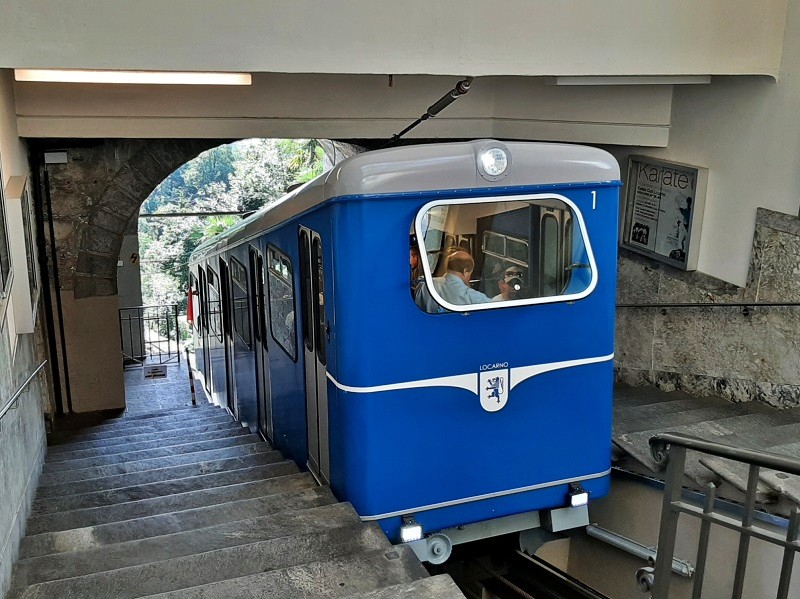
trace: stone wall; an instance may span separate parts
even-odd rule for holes
[[[9,585],[12,565],[17,555],[19,545],[45,453],[45,430],[43,413],[53,413],[46,366],[20,396],[15,405],[0,421],[0,596],[3,596]],[[14,324],[14,307],[12,298],[5,303],[0,300],[0,407],[4,407],[20,386],[48,356],[44,342],[44,320],[41,307],[32,334],[16,335]],[[14,111],[14,101],[12,72],[0,70],[0,187],[5,188],[11,178],[30,174],[26,148],[19,138]],[[20,270],[16,275],[21,278],[27,274]],[[24,255],[13,258],[24,263]],[[17,306],[18,311],[25,306]]]
[[[651,384],[666,390],[679,389],[698,395],[716,394],[733,401],[759,400],[781,408],[800,406],[800,308],[756,308],[745,315],[740,308],[618,308],[617,313],[616,367],[618,380],[634,385]],[[759,208],[747,285],[741,288],[696,272],[687,273],[620,249],[618,280],[618,303],[733,302],[800,302],[800,218]]]
[[[48,233],[48,260],[57,267],[58,288],[52,291],[59,294],[63,321],[57,335],[63,331],[72,408],[77,412],[125,408],[121,345],[118,317],[118,264],[123,238],[137,220],[141,204],[158,184],[175,170],[205,150],[222,142],[211,140],[105,140],[89,144],[67,145],[67,164],[47,164],[47,190],[50,197],[55,255],[50,255],[50,241]],[[66,386],[62,360],[60,375]],[[55,304],[51,308],[55,314],[59,308]]]
[[[24,534],[24,528],[43,461],[46,447],[43,413],[51,411],[45,372],[41,371],[18,400],[16,408],[9,411],[0,422],[0,597],[7,590],[10,580],[11,568],[17,556],[19,540]],[[45,358],[45,350],[42,339],[43,322],[40,314],[35,333],[17,336],[15,349],[9,336],[8,323],[4,322],[0,332],[0,397],[4,402],[14,394],[19,387]]]
[[[117,294],[117,264],[122,240],[131,220],[137,218],[141,204],[158,184],[175,170],[205,150],[223,142],[200,140],[107,140],[94,145],[67,149],[68,160],[67,164],[52,164],[47,167],[52,208],[60,284],[61,291],[71,290],[76,299]]]

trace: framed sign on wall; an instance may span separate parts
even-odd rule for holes
[[[625,185],[625,203],[620,245],[631,250],[687,271],[696,270],[698,261],[701,230],[708,178],[708,169],[685,164],[665,161],[642,156],[631,156],[629,160],[628,173]]]

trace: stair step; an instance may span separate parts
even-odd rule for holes
[[[285,485],[287,489],[282,489],[276,484],[266,495],[182,511],[89,527],[31,535],[22,539],[20,549],[20,559],[100,548],[106,548],[115,544],[157,537],[181,532],[197,530],[221,524],[250,519],[276,513],[333,504],[337,501],[327,487],[309,486],[291,491],[290,486],[297,487],[299,479],[292,477],[291,485]]]
[[[56,497],[85,494],[97,491],[103,491],[172,480],[176,479],[234,470],[273,463],[284,459],[281,453],[276,450],[263,453],[219,460],[205,461],[197,463],[111,476],[67,483],[43,486],[39,487],[36,497],[36,501]]]
[[[180,454],[195,453],[215,449],[219,449],[261,442],[261,437],[250,433],[237,437],[188,443],[169,447],[143,450],[126,453],[67,460],[60,462],[45,463],[42,470],[43,474],[110,465],[156,458],[170,458]]]
[[[220,549],[291,536],[305,535],[358,524],[360,520],[354,509],[348,504],[341,503],[301,511],[287,512],[200,529],[113,545],[85,551],[20,560],[15,567],[13,577],[14,585],[18,587],[152,563],[203,553]]]
[[[56,433],[67,433],[84,431],[91,432],[105,429],[109,430],[120,427],[137,426],[171,420],[201,418],[210,415],[214,415],[226,412],[210,404],[194,406],[184,406],[157,411],[132,414],[124,414],[120,416],[107,418],[95,424],[78,428],[68,428],[58,429]],[[60,422],[56,420],[57,428]]]
[[[205,461],[243,456],[272,451],[271,447],[266,443],[260,441],[252,444],[218,449],[214,449],[170,456],[169,458],[155,458],[117,464],[72,470],[44,473],[40,477],[40,484],[49,485],[80,481],[117,475],[141,472],[175,466],[199,463]]]
[[[116,445],[177,437],[184,435],[244,428],[239,422],[230,420],[225,422],[192,426],[153,433],[146,433],[86,441],[81,441],[64,443],[48,446],[48,456],[55,454],[82,449],[88,449],[104,447],[112,447]]]
[[[198,475],[141,485],[136,485],[114,490],[99,491],[34,501],[32,515],[39,515],[108,506],[147,499],[236,484],[255,481],[296,472],[296,468],[291,472],[287,470],[289,462],[285,460],[281,462],[221,472]]]
[[[347,599],[464,599],[464,595],[448,574],[443,574],[406,583],[387,587],[377,590],[347,596]]]
[[[409,582],[427,577],[427,573],[411,549],[403,546],[370,551],[324,561],[313,562],[264,573],[181,590],[154,595],[151,599],[253,599],[307,599],[311,597],[345,597]]]
[[[119,425],[109,428],[95,427],[83,429],[76,431],[64,431],[52,433],[47,436],[48,444],[54,445],[62,443],[110,438],[134,434],[158,432],[204,424],[220,422],[229,422],[233,420],[231,416],[225,412],[220,411],[201,416],[195,416],[191,419],[185,418],[174,418],[161,421],[146,421],[128,424],[124,426]]]
[[[272,466],[276,472],[285,472],[285,475],[263,480],[194,491],[114,505],[64,512],[31,516],[28,520],[26,527],[27,534],[37,534],[90,526],[133,519],[243,499],[251,498],[277,492],[277,489],[286,490],[295,490],[316,484],[309,473],[290,474],[298,470],[294,462],[286,461]]]
[[[178,436],[164,437],[154,440],[140,441],[117,445],[73,450],[47,454],[46,463],[53,464],[69,460],[113,455],[123,453],[129,453],[151,449],[163,448],[192,443],[246,435],[251,434],[250,430],[241,426],[236,428],[210,432],[206,431],[192,432]]]
[[[122,422],[130,422],[140,420],[147,420],[167,416],[172,416],[180,414],[187,415],[193,412],[198,413],[212,411],[219,408],[209,402],[203,401],[196,406],[187,405],[153,410],[139,413],[117,412],[112,415],[103,412],[95,413],[82,413],[77,415],[77,422],[69,416],[63,419],[57,417],[54,424],[59,432],[66,432],[84,430],[91,427]]]
[[[181,589],[188,589],[188,597],[198,597],[191,594],[198,585],[210,586],[219,581],[234,578],[262,576],[267,572],[300,564],[378,550],[381,555],[392,551],[378,524],[365,525],[359,523],[337,529],[252,543],[159,562],[38,584],[25,588],[19,596],[25,599],[40,599],[57,597],[61,599],[87,599],[98,598],[131,599]],[[229,597],[228,593],[217,593],[214,598]],[[417,560],[417,568],[422,568]],[[333,581],[325,580],[328,585]]]

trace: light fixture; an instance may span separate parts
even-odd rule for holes
[[[494,142],[490,145],[483,146],[478,153],[477,160],[478,171],[483,178],[489,181],[497,181],[501,179],[506,175],[511,163],[511,156],[509,150],[505,145]]]
[[[580,507],[588,504],[589,496],[589,492],[584,489],[578,483],[570,483],[569,497],[570,503],[570,507]]]
[[[681,75],[677,76],[661,75],[656,76],[640,75],[630,76],[558,76],[545,78],[545,85],[570,86],[605,86],[628,85],[706,85],[711,83],[711,75]]]
[[[413,542],[422,539],[423,533],[422,525],[416,522],[413,516],[402,516],[403,523],[400,529],[401,542],[406,543]]]
[[[252,75],[247,73],[200,72],[140,71],[99,70],[33,69],[15,69],[15,80],[22,82],[50,82],[73,83],[173,85],[252,85]]]

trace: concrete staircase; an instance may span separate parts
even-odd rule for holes
[[[314,479],[220,409],[205,405],[119,418],[75,432],[50,434],[48,454],[7,599],[130,599],[139,597],[180,598],[275,598],[342,597],[387,598],[424,597],[450,599],[464,597],[448,576],[430,577],[408,548],[391,546],[377,525],[362,523],[350,504],[339,503],[327,487],[319,487]]]

